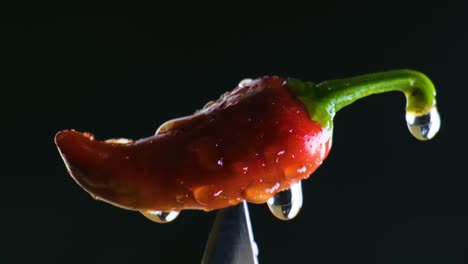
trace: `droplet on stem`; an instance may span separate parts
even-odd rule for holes
[[[408,128],[412,135],[416,138],[420,140],[428,140],[434,137],[439,130],[440,126],[440,116],[438,112],[436,107],[433,107],[429,113],[422,115],[416,115],[412,113],[406,113],[406,119]]]
[[[299,212],[302,206],[303,202],[302,190],[301,181],[292,185],[290,189],[277,193],[276,195],[269,199],[267,203],[270,210],[274,216],[281,220],[290,220],[294,218]]]
[[[238,85],[239,87],[243,87],[247,85],[251,82],[252,82],[252,79],[247,78],[242,80],[241,80]]]
[[[172,221],[177,218],[178,214],[179,216],[179,211],[167,211],[169,212],[161,211],[141,211],[142,214],[146,217],[154,222],[159,223],[167,223]]]

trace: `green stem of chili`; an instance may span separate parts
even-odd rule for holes
[[[419,116],[429,113],[436,105],[435,97],[436,93],[434,86],[430,79],[422,73],[412,70],[395,70],[370,74],[349,78],[327,81],[317,84],[309,82],[303,82],[296,79],[287,79],[287,85],[290,89],[307,108],[312,119],[318,122],[325,128],[332,129],[332,121],[336,112],[357,100],[373,94],[377,94],[392,91],[400,91],[404,93],[407,99],[406,112]]]

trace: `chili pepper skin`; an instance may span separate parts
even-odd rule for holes
[[[435,90],[430,80],[421,73],[408,70],[397,70],[314,84],[293,79],[266,76],[241,85],[220,97],[217,101],[208,103],[203,109],[190,116],[172,120],[163,124],[153,136],[135,141],[118,139],[104,141],[96,140],[92,134],[68,130],[61,131],[55,137],[55,142],[70,174],[77,183],[94,197],[120,207],[143,212],[154,211],[172,212],[187,209],[214,210],[234,205],[246,200],[253,203],[264,203],[276,194],[309,177],[323,162],[330,151],[334,116],[337,111],[359,99],[372,94],[398,90],[407,96],[407,122],[412,134],[420,140],[431,139],[439,129],[440,121],[436,109]]]
[[[68,130],[60,132],[55,136],[55,141],[70,173],[77,183],[93,196],[123,208],[144,211],[152,210],[175,211],[186,209],[201,209],[207,211],[234,205],[244,200],[254,203],[264,203],[277,192],[288,188],[292,184],[308,177],[322,162],[329,152],[331,135],[330,131],[311,119],[304,105],[287,89],[285,80],[278,77],[263,77],[233,91],[191,116],[171,121],[163,126],[156,135],[141,140],[124,143],[108,142],[95,140],[92,134]]]

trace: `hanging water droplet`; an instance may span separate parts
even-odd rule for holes
[[[406,113],[406,119],[408,128],[412,135],[416,138],[420,140],[428,140],[434,137],[439,130],[440,126],[440,116],[438,112],[436,107],[433,107],[429,113],[422,115],[416,115],[412,113]]]
[[[142,214],[149,219],[157,223],[167,223],[172,221],[175,219],[176,219],[180,212],[178,211],[167,211],[169,212],[161,211],[141,211]]]
[[[303,204],[303,200],[301,182],[299,182],[292,185],[290,189],[277,193],[274,197],[270,198],[267,203],[270,210],[274,216],[281,220],[290,220],[294,218],[299,212]]]
[[[242,80],[241,80],[238,85],[239,87],[243,87],[247,85],[251,82],[252,82],[252,79],[247,78]]]

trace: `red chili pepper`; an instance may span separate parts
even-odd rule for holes
[[[348,79],[325,82],[317,85],[296,80],[277,77],[265,77],[246,83],[223,95],[217,101],[208,103],[203,109],[192,115],[167,122],[160,127],[154,136],[135,141],[117,140],[97,141],[92,134],[66,130],[58,133],[54,139],[70,174],[80,186],[96,198],[127,209],[140,211],[147,215],[152,211],[167,212],[189,209],[201,209],[207,211],[235,205],[244,200],[254,203],[264,203],[276,194],[309,177],[327,156],[331,146],[333,115],[341,108],[358,99],[371,94],[395,90],[403,91],[407,97],[407,117],[410,131],[420,139],[428,139],[437,132],[438,127],[434,96],[436,92],[428,78],[418,72],[403,70],[366,75]]]

